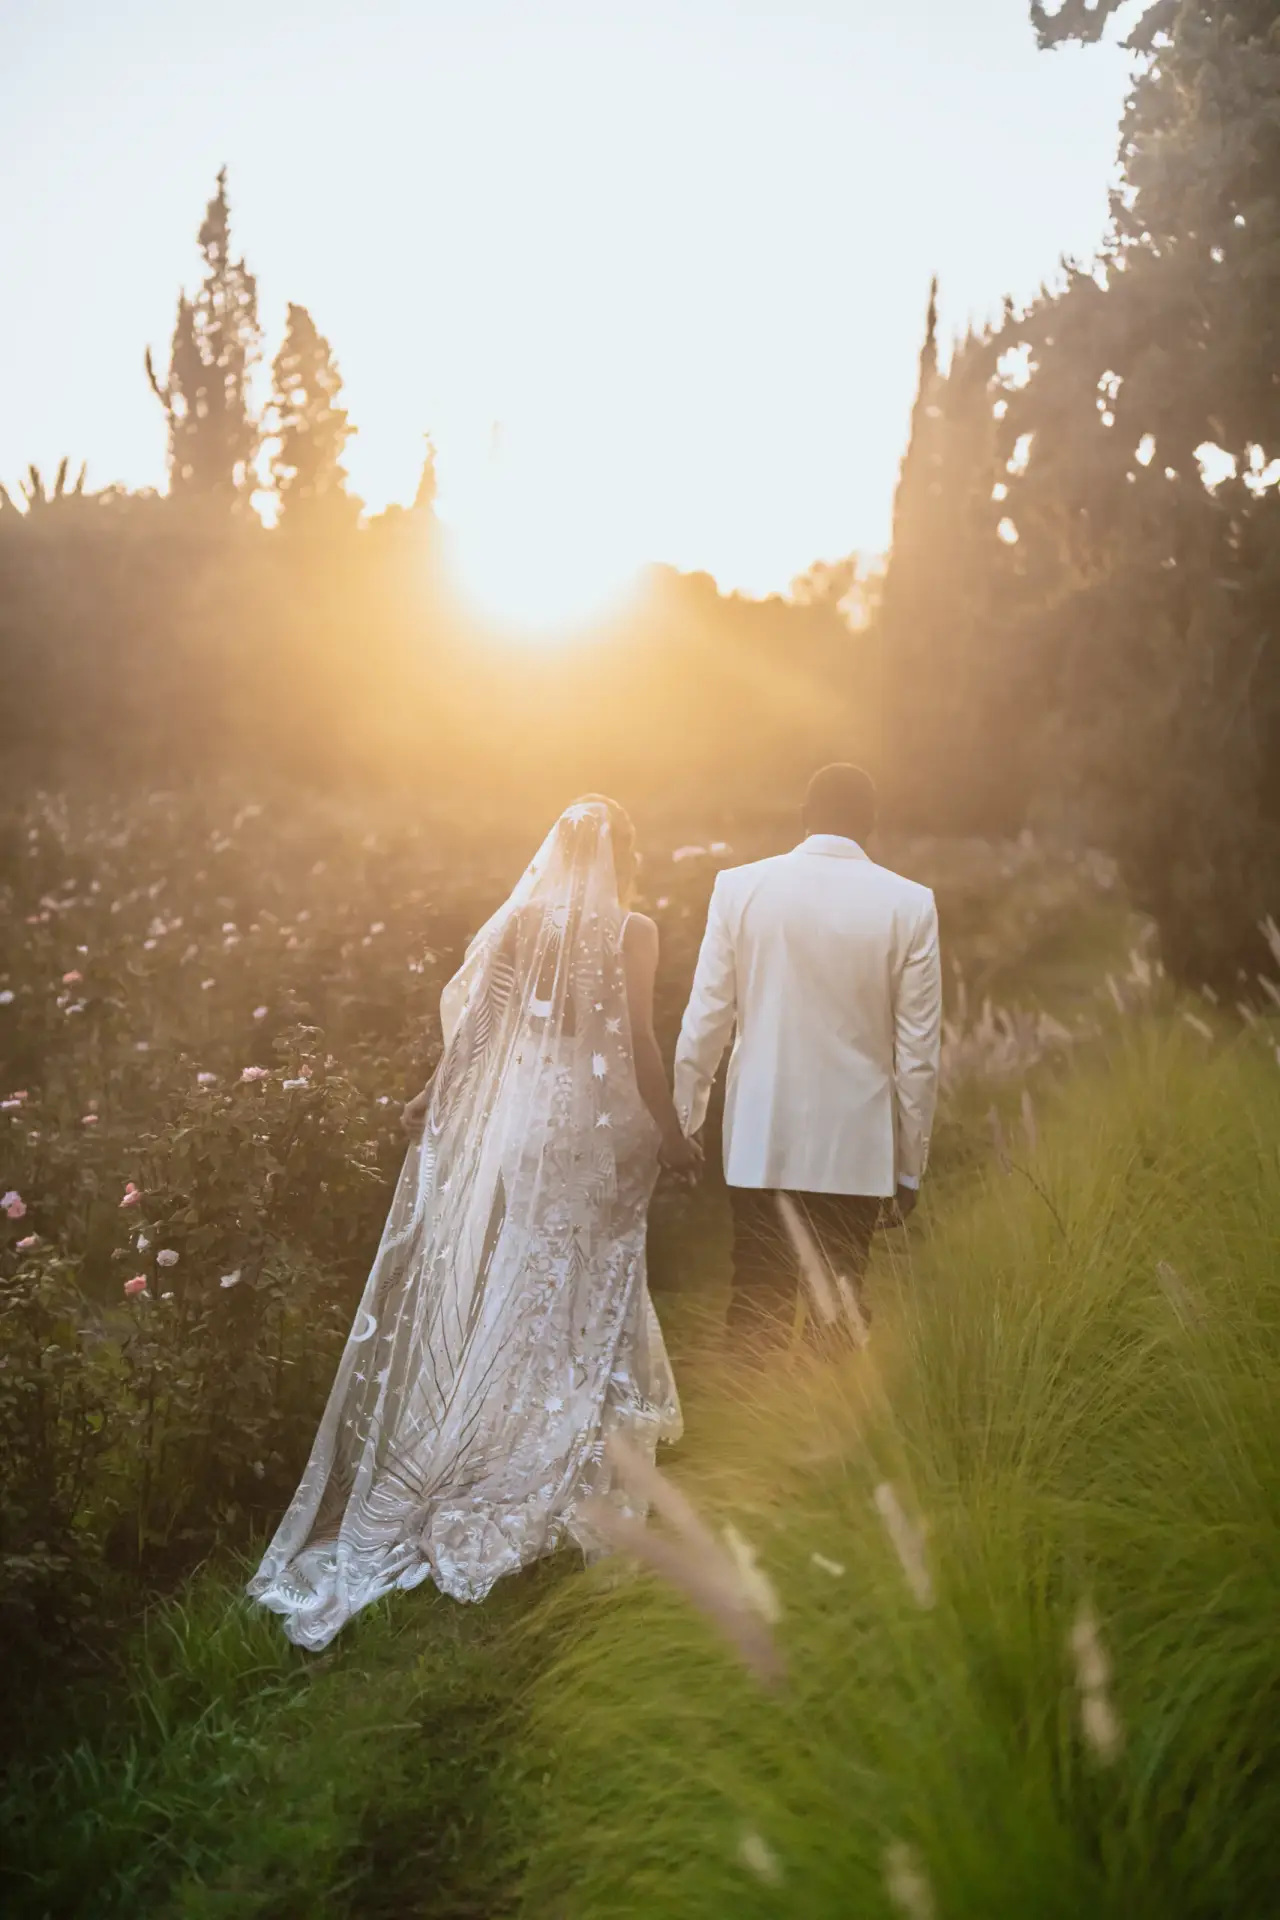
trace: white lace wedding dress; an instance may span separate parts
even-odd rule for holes
[[[636,1088],[621,952],[622,925],[606,807],[588,801],[563,814],[507,903],[483,928],[441,1000],[445,1042],[421,1142],[409,1148],[385,1230],[300,1487],[247,1591],[283,1617],[287,1636],[306,1648],[321,1649],[356,1611],[394,1588],[411,1588],[428,1578],[458,1600],[480,1601],[496,1581],[572,1538],[590,1554],[599,1546],[575,1514],[583,1495],[604,1495],[627,1507],[604,1458],[605,1437],[617,1428],[648,1454],[681,1433],[680,1405],[645,1278],[645,1217],[657,1170],[658,1132]]]

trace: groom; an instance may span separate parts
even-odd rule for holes
[[[887,1202],[904,1218],[916,1204],[935,1106],[940,1054],[941,988],[937,914],[931,891],[872,862],[864,850],[877,816],[874,786],[864,771],[834,764],[814,774],[803,805],[804,840],[792,852],[719,873],[675,1059],[675,1103],[686,1134],[701,1129],[719,1060],[733,1035],[724,1118],[724,1160],[733,1213],[733,1292],[729,1315],[730,1334],[780,1331],[793,1314],[798,1272],[776,1201],[788,1192],[833,1267],[859,1289],[877,1219]]]

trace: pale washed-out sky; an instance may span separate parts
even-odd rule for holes
[[[219,164],[229,165],[234,237],[258,277],[269,356],[278,344],[287,300],[302,301],[336,347],[358,436],[348,454],[353,487],[375,508],[413,495],[427,430],[438,447],[445,514],[465,526],[486,482],[497,421],[507,486],[534,524],[556,523],[566,543],[630,562],[661,559],[755,593],[783,586],[814,558],[885,545],[931,272],[941,275],[944,330],[1031,293],[1064,253],[1089,254],[1101,238],[1128,61],[1116,46],[1038,54],[1022,0],[227,0],[215,10],[182,0],[0,0],[0,123],[5,135],[0,225],[0,478],[85,457],[91,483],[164,484],[164,422],[141,369],[148,342],[166,360],[178,288],[199,278],[194,237]]]

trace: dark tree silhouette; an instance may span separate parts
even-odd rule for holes
[[[1037,583],[1036,609],[1024,626],[1024,656],[1039,693],[1039,779],[1063,795],[1094,837],[1119,856],[1136,895],[1160,920],[1167,960],[1185,978],[1235,988],[1238,968],[1253,974],[1257,920],[1280,903],[1280,495],[1271,464],[1280,447],[1280,126],[1273,111],[1280,83],[1276,0],[1240,0],[1232,9],[1162,2],[1147,9],[1130,43],[1142,58],[1120,130],[1121,175],[1105,254],[1095,271],[1070,268],[1064,288],[1009,328],[1024,343],[1029,379],[1010,395],[1005,434],[1030,454],[1010,493],[1025,567]],[[1065,6],[1042,30],[1057,38],[1096,38],[1093,27]],[[1218,484],[1206,487],[1200,466],[1204,448],[1216,449]]]
[[[1182,978],[1235,990],[1257,967],[1257,921],[1280,904],[1280,305],[1280,131],[1273,109],[1280,85],[1277,0],[1242,0],[1230,10],[1161,0],[1144,13],[1129,44],[1140,59],[1120,131],[1120,177],[1103,254],[1091,267],[1063,261],[1061,282],[987,334],[969,336],[940,369],[932,302],[883,598],[887,788],[901,818],[936,832],[1053,822],[1117,855],[1137,900],[1158,918],[1167,962]],[[1096,39],[1114,7],[1066,3],[1055,11],[1031,9],[1043,44]]]
[[[884,669],[884,783],[887,809],[899,825],[948,832],[1002,832],[1017,828],[1026,807],[1020,730],[1010,725],[1006,664],[1009,613],[1015,598],[1016,557],[1000,537],[1005,526],[998,419],[993,410],[1000,335],[990,331],[971,333],[955,346],[945,371],[939,363],[936,282],[931,287],[910,436],[895,499],[892,551],[884,582],[881,622]]]
[[[165,410],[169,433],[170,488],[172,495],[214,504],[232,514],[246,513],[255,483],[253,465],[261,438],[249,391],[249,376],[261,353],[256,281],[243,262],[231,258],[229,211],[224,167],[197,238],[206,271],[195,300],[180,296],[168,374],[162,383],[148,351],[145,364],[150,383]]]
[[[69,456],[64,456],[60,462],[52,486],[47,485],[39,468],[33,464],[28,467],[27,476],[21,487],[25,508],[18,509],[7,489],[0,483],[0,507],[29,513],[69,501],[83,500],[88,463],[82,463],[74,483],[69,486],[70,464]]]
[[[274,362],[270,425],[273,441],[270,470],[284,528],[332,528],[336,522],[354,522],[362,503],[347,491],[347,475],[342,463],[345,446],[355,431],[340,401],[343,383],[329,341],[319,333],[306,307],[290,303],[284,340]]]

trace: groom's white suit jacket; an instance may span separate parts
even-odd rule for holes
[[[686,1132],[701,1128],[718,1064],[736,1026],[728,1077],[724,1126],[725,1175],[730,1186],[889,1197],[899,1184],[917,1185],[924,1171],[936,1099],[940,1052],[941,980],[936,908],[931,891],[872,862],[856,842],[836,835],[812,835],[791,852],[719,874],[675,1058],[675,1102]]]

